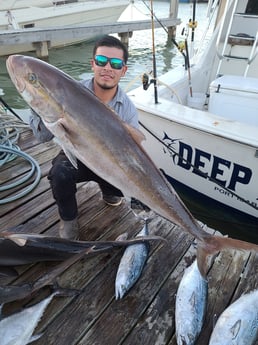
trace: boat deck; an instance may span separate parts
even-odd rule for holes
[[[194,239],[174,225],[160,217],[155,215],[149,224],[150,233],[164,237],[167,241],[156,241],[151,243],[150,254],[142,275],[137,283],[122,300],[116,300],[114,294],[116,273],[122,253],[122,248],[82,259],[65,271],[58,279],[59,286],[80,289],[79,295],[67,297],[55,297],[48,307],[35,332],[42,333],[42,337],[34,342],[35,345],[65,345],[79,345],[158,344],[175,345],[175,303],[177,288],[186,267],[194,260],[196,252]],[[12,202],[0,205],[1,231],[11,230],[18,232],[57,235],[59,220],[57,210],[47,178],[52,159],[60,149],[53,143],[41,144],[37,143],[30,130],[25,130],[20,137],[19,145],[23,151],[29,154],[39,162],[42,176],[39,184],[34,190],[25,196]],[[210,334],[216,319],[227,305],[242,294],[258,287],[257,275],[258,265],[258,255],[247,252],[225,251],[217,256],[208,274],[209,290],[207,311],[203,330],[196,344],[201,345],[208,344]],[[121,233],[128,232],[130,239],[142,228],[142,220],[136,217],[125,202],[119,207],[107,206],[103,201],[97,184],[90,182],[79,185],[77,194],[79,208],[80,240],[115,240]],[[33,281],[56,265],[58,263],[38,263],[34,265],[25,265],[18,268],[19,278],[1,280],[1,285],[10,284],[19,284]],[[28,169],[28,164],[20,157],[1,167],[1,182],[11,182]],[[51,292],[47,289],[43,289],[31,299],[5,304],[3,311],[4,316],[16,311],[22,306],[27,306],[41,299]],[[5,197],[8,192],[1,192],[1,199]]]

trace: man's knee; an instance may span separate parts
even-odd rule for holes
[[[69,160],[66,159],[66,157],[62,158],[61,154],[54,159],[52,163],[52,167],[49,172],[48,176],[51,186],[53,190],[60,190],[63,192],[72,188],[74,193],[76,188],[76,186],[75,188],[76,180],[76,170],[72,165]]]

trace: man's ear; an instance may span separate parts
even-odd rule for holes
[[[128,68],[126,64],[125,66],[123,66],[122,75],[123,77],[126,73]]]
[[[92,70],[94,70],[94,60],[92,59],[91,58],[90,62]]]

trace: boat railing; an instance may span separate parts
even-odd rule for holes
[[[228,0],[225,7],[222,19],[221,20],[220,29],[217,40],[216,45],[216,51],[219,58],[220,62],[219,61],[218,71],[220,70],[221,64],[225,54],[227,46],[227,37],[229,37],[230,31],[232,26],[235,10],[236,12],[237,2],[238,1],[235,1],[231,16],[229,25],[228,26],[226,36],[224,42],[223,49],[222,47],[222,51],[220,54],[220,43],[222,38],[224,26],[225,21],[228,14],[233,1]]]
[[[240,1],[228,0],[226,3],[222,19],[221,18],[220,28],[216,44],[216,53],[219,59],[217,69],[216,75],[219,76],[222,74],[222,65],[224,60],[228,61],[232,60],[241,61],[245,61],[246,67],[243,66],[242,72],[245,77],[248,72],[249,68],[251,64],[255,59],[258,54],[257,48],[258,38],[258,34],[254,37],[253,29],[255,25],[246,25],[245,21],[249,20],[256,20],[257,16],[251,15],[247,15],[244,13],[237,13],[237,8]],[[242,28],[245,28],[245,31],[240,33],[234,33],[235,29],[240,22]],[[233,46],[234,47],[243,47],[234,55],[231,50]],[[249,49],[251,51],[248,53]]]
[[[246,77],[248,73],[249,68],[252,62],[254,61],[258,54],[258,50],[257,46],[258,40],[258,31],[257,31],[255,40],[251,50],[247,65],[245,71],[244,76]]]

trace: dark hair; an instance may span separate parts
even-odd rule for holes
[[[97,41],[96,42],[93,51],[93,58],[95,55],[98,47],[104,46],[109,47],[114,47],[123,50],[123,58],[126,65],[128,58],[128,51],[125,45],[118,39],[112,36],[106,35],[102,37]]]

